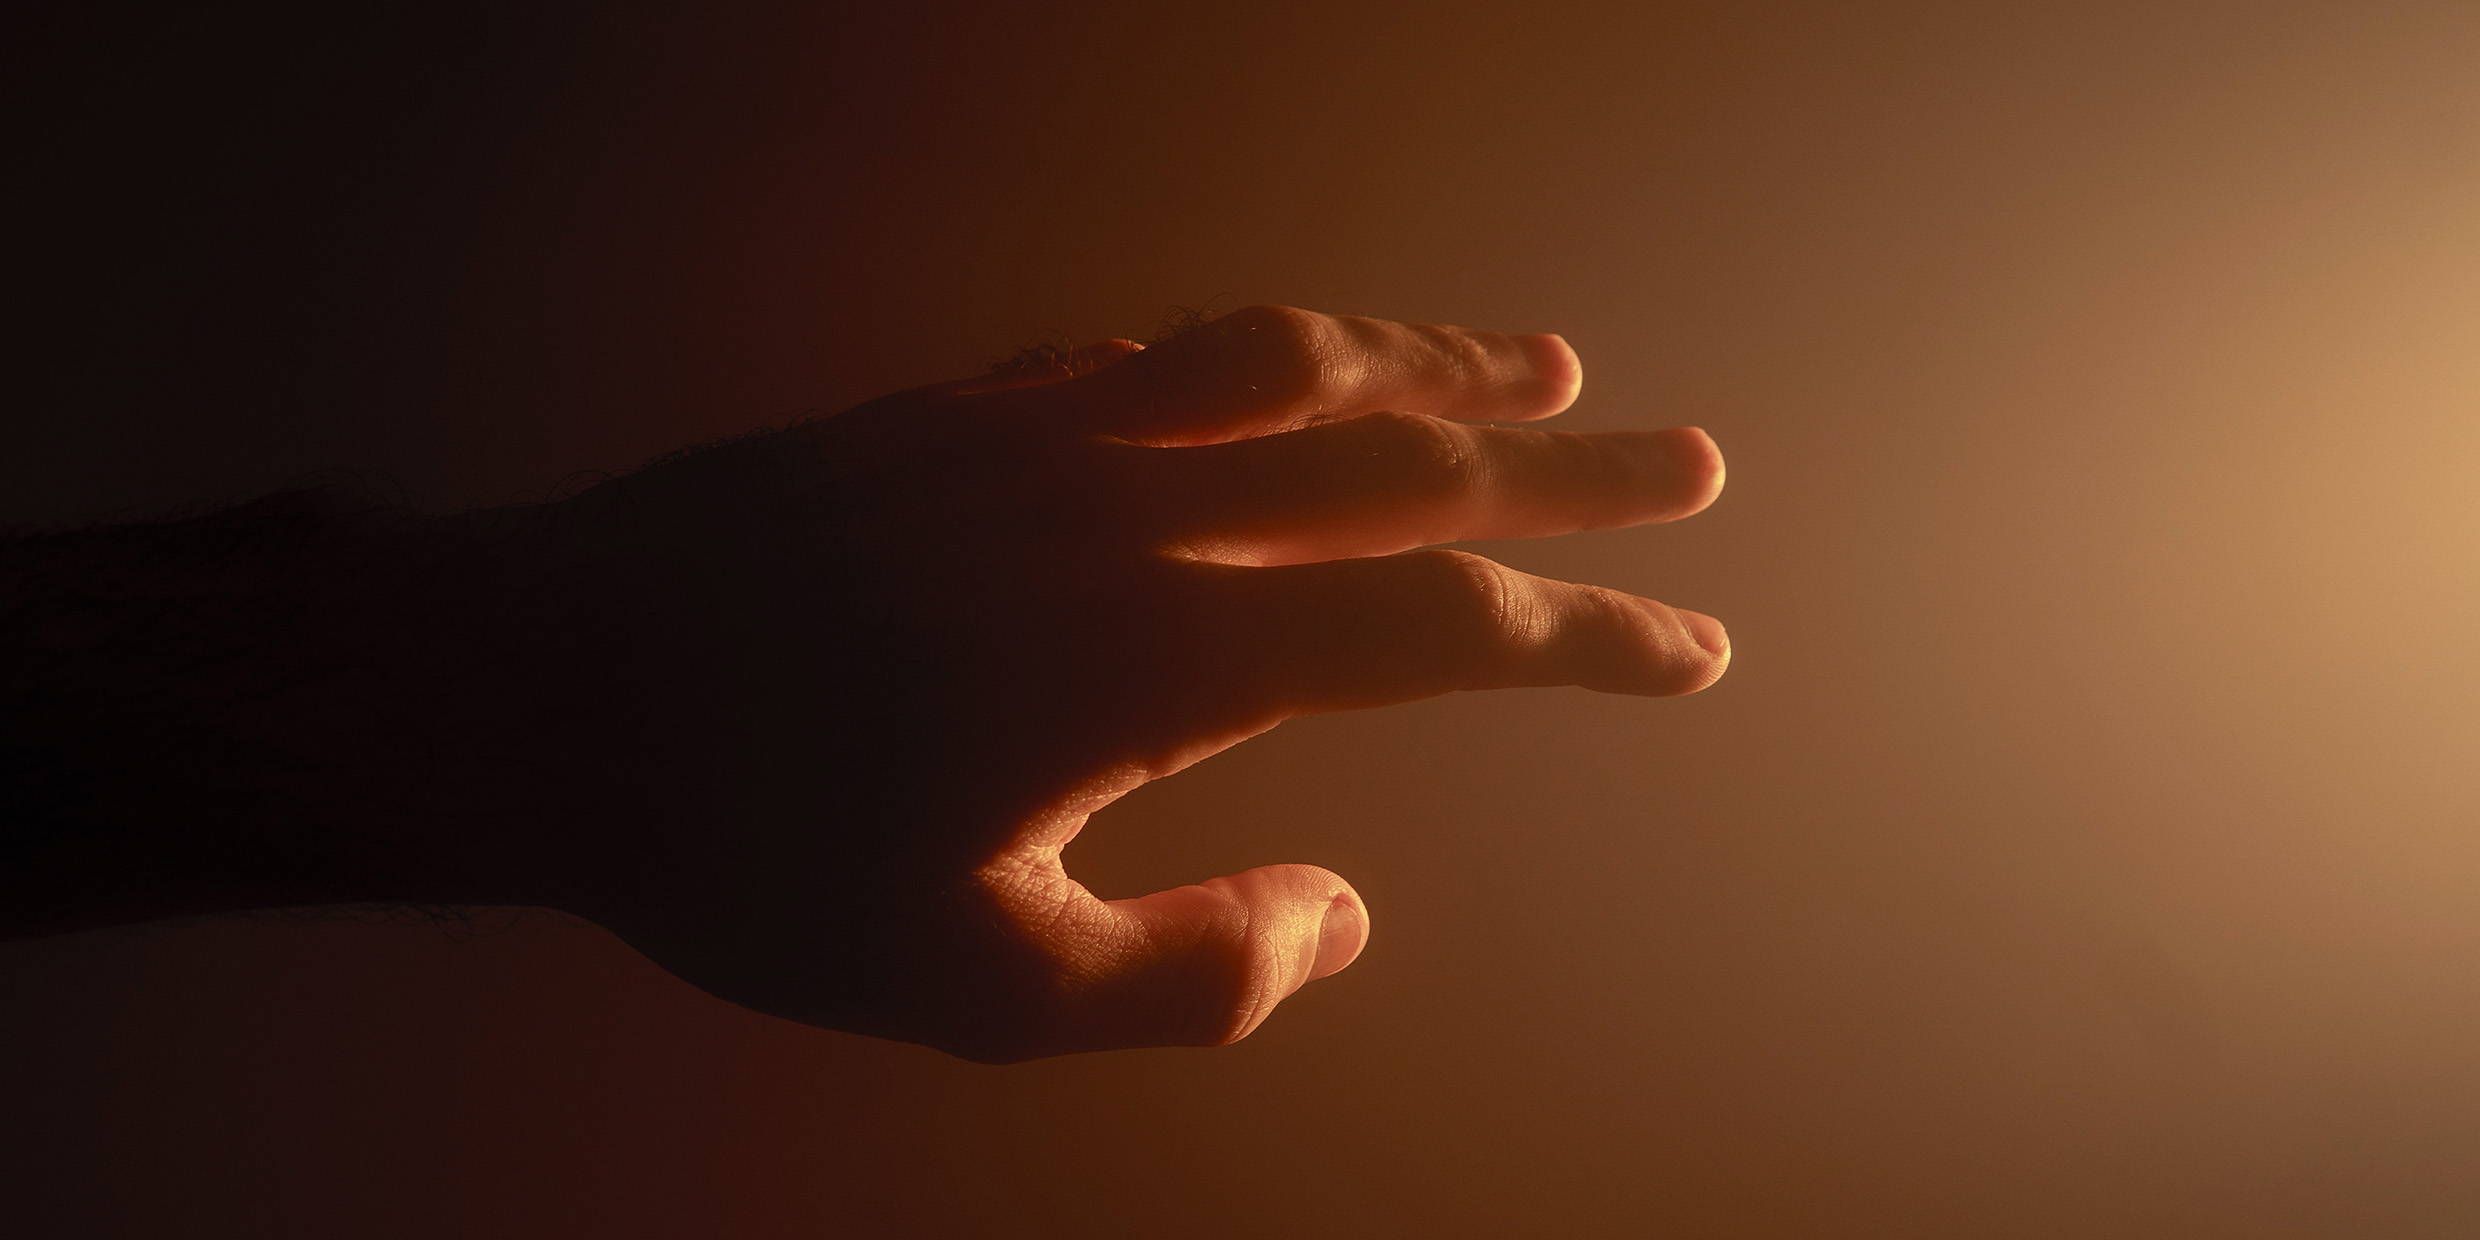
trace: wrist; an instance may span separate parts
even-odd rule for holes
[[[0,713],[0,774],[8,798],[0,838],[0,925],[16,935],[265,907],[405,901],[452,903],[516,893],[446,822],[427,771],[448,774],[445,701],[458,696],[454,638],[441,625],[477,573],[446,523],[329,492],[292,492],[203,517],[13,538],[0,556],[8,601],[0,643],[8,698]]]

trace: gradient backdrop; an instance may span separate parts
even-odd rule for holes
[[[469,926],[209,924],[0,947],[0,1196],[22,1236],[2471,1237],[2480,1216],[2480,4],[2111,2],[2002,4],[768,5],[373,9],[357,17],[59,16],[22,87],[53,182],[26,191],[99,227],[19,231],[20,258],[50,274],[35,398],[0,421],[0,519],[60,521],[248,493],[322,466],[378,472],[440,506],[502,501],[691,442],[972,370],[1027,343],[1147,333],[1169,308],[1262,302],[1568,335],[1589,373],[1572,427],[1707,426],[1731,459],[1729,494],[1688,524],[1486,548],[1522,569],[1622,586],[1722,616],[1739,653],[1717,689],[1675,702],[1525,690],[1297,722],[1108,810],[1071,851],[1072,869],[1117,896],[1278,860],[1323,863],[1357,882],[1376,920],[1370,952],[1234,1049],[1107,1054],[1000,1069],[756,1017],[692,992],[599,931],[539,914]]]

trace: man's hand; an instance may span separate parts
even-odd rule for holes
[[[1063,361],[884,398],[829,419],[690,452],[556,503],[398,524],[376,544],[410,543],[419,572],[353,570],[331,541],[306,541],[306,601],[281,607],[283,677],[253,673],[265,651],[179,692],[236,754],[272,754],[235,809],[269,856],[327,840],[322,879],[268,878],[280,865],[146,904],[155,911],[402,898],[444,903],[538,903],[602,923],[676,973],[720,997],[826,1027],[918,1042],[994,1062],[1101,1048],[1229,1043],[1302,985],[1343,968],[1363,949],[1370,917],[1350,885],[1329,871],[1279,864],[1131,900],[1103,901],[1062,869],[1061,852],[1089,815],[1131,790],[1301,714],[1405,702],[1460,689],[1563,684],[1648,696],[1695,692],[1722,675],[1728,649],[1713,619],[1596,587],[1541,580],[1463,552],[1414,549],[1469,539],[1546,536],[1687,517],[1715,497],[1724,476],[1716,448],[1697,430],[1578,435],[1471,425],[1545,419],[1574,399],[1581,372],[1556,336],[1521,337],[1256,307],[1143,349],[1113,341]],[[262,758],[217,758],[215,780]]]
[[[1340,970],[1363,949],[1370,919],[1348,883],[1318,867],[1279,864],[1133,900],[1100,901],[1063,870],[1060,850],[1110,801],[1300,714],[1407,702],[1453,690],[1564,684],[1651,696],[1701,690],[1724,672],[1728,642],[1716,621],[1636,597],[1524,575],[1465,552],[1410,549],[1465,539],[1541,536],[1683,518],[1712,501],[1724,476],[1715,446],[1698,430],[1581,435],[1468,425],[1545,419],[1575,399],[1581,370],[1564,342],[1256,307],[1145,349],[1109,343],[1052,370],[907,392],[813,424],[696,453],[546,508],[493,513],[533,579],[562,583],[526,604],[565,611],[581,650],[526,655],[558,666],[588,707],[541,726],[562,766],[525,775],[546,899],[594,918],[712,993],[779,1015],[1001,1061],[1090,1049],[1235,1041],[1304,983]]]

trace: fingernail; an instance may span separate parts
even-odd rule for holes
[[[1673,608],[1675,612],[1699,646],[1717,657],[1729,656],[1730,644],[1726,628],[1713,617],[1685,609]]]
[[[1332,975],[1349,965],[1359,955],[1367,941],[1367,921],[1363,911],[1351,896],[1345,895],[1334,898],[1323,916],[1318,952],[1308,979],[1312,981]]]

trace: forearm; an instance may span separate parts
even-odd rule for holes
[[[440,705],[411,699],[443,691],[434,604],[460,570],[437,522],[313,493],[288,493],[226,512],[171,521],[12,537],[0,549],[0,927],[12,937],[235,909],[458,897],[460,862],[407,828],[432,814],[413,775],[422,762],[393,721]]]

